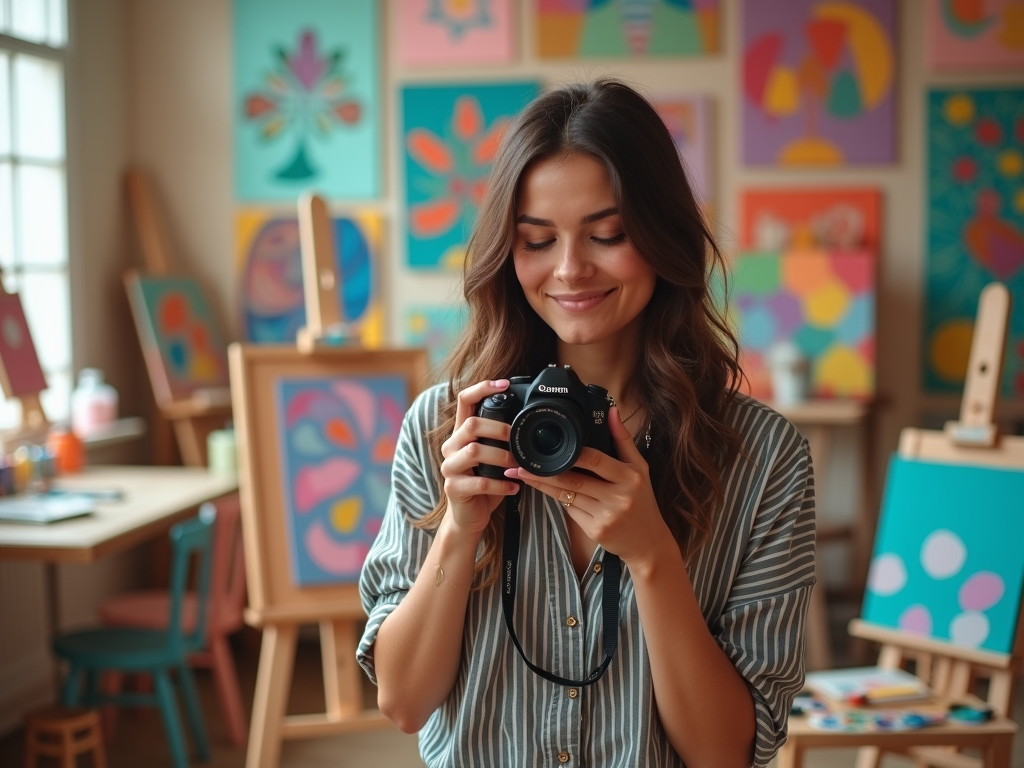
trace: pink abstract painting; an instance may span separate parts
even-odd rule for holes
[[[46,389],[47,385],[33,343],[19,295],[0,292],[0,371],[4,394],[8,397],[18,397],[39,392]]]
[[[514,55],[511,10],[511,0],[397,0],[395,7],[398,46],[397,51],[399,63],[404,66],[455,64],[504,63],[512,61]]]
[[[1020,0],[926,0],[926,33],[928,64],[932,70],[989,70],[1024,69],[1024,3]]]

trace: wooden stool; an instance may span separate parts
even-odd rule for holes
[[[92,751],[94,768],[106,768],[106,760],[100,725],[99,712],[94,709],[72,708],[55,708],[31,714],[26,719],[25,768],[35,768],[39,756],[49,756],[61,758],[61,768],[74,768],[77,764],[77,755]]]

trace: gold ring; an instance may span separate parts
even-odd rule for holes
[[[566,500],[561,502],[563,507],[567,508],[572,505],[576,496],[576,493],[571,491],[566,491]]]

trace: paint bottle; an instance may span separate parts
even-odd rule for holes
[[[235,432],[233,428],[229,427],[222,430],[216,430],[209,433],[207,441],[207,450],[208,466],[211,473],[219,475],[237,475],[237,452]]]
[[[33,473],[33,469],[28,446],[22,445],[17,448],[12,455],[13,487],[14,493],[20,493],[26,491],[28,487]]]
[[[48,436],[47,447],[54,457],[57,474],[70,474],[78,472],[82,469],[85,463],[85,452],[81,441],[71,428],[65,425],[53,427]]]
[[[117,419],[118,407],[118,395],[115,389],[104,382],[103,371],[95,368],[85,368],[80,371],[75,389],[72,394],[71,411],[71,422],[72,430],[79,438],[86,439]]]

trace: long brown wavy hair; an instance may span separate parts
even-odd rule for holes
[[[643,349],[632,386],[651,423],[650,470],[658,505],[684,556],[704,544],[725,496],[721,477],[739,450],[740,436],[727,422],[727,413],[739,386],[738,344],[717,305],[711,286],[713,271],[720,270],[724,282],[724,261],[694,197],[669,132],[651,104],[632,88],[612,78],[560,87],[538,97],[515,118],[504,135],[470,239],[464,273],[464,296],[469,308],[468,328],[446,363],[448,398],[439,413],[439,426],[427,436],[434,456],[440,465],[442,443],[453,433],[457,392],[478,381],[534,374],[556,361],[556,335],[530,307],[516,276],[512,256],[516,233],[518,186],[526,168],[537,161],[572,153],[590,156],[603,163],[609,174],[626,236],[658,275],[653,295],[644,311]],[[499,569],[504,515],[500,506],[484,532],[482,552],[476,566],[478,589],[495,581]],[[437,528],[448,506],[442,490],[440,504],[417,524],[426,529]]]

